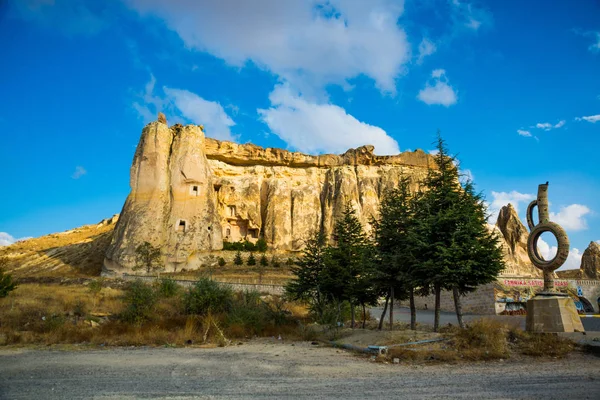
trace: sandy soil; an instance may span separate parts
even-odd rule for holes
[[[600,399],[600,359],[589,355],[575,354],[563,360],[527,360],[451,365],[436,365],[384,364],[340,350],[312,345],[308,342],[287,343],[269,338],[235,346],[209,349],[187,348],[119,348],[81,351],[14,349],[0,350],[0,399],[25,399],[94,398],[98,399],[147,398],[204,398],[208,399],[269,398],[338,398],[353,399],[390,397],[415,399],[448,398],[475,399],[485,398],[506,399],[562,399],[567,398]]]

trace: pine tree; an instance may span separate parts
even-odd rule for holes
[[[262,255],[259,262],[261,266],[266,267],[269,265],[269,262],[265,254],[262,254]]]
[[[237,251],[235,256],[234,259],[234,264],[240,266],[238,265],[243,265],[243,260],[240,251]]]
[[[326,300],[321,287],[322,281],[322,273],[325,267],[325,256],[327,249],[325,236],[320,230],[313,233],[307,241],[302,255],[291,269],[292,274],[296,276],[286,286],[286,292],[293,300],[303,300],[308,302],[312,312],[321,318]]]
[[[485,206],[480,195],[475,195],[470,181],[463,188],[460,182],[456,159],[450,156],[444,140],[438,132],[435,160],[437,169],[429,172],[425,182],[425,191],[416,196],[413,205],[415,225],[415,244],[418,261],[413,271],[413,278],[425,292],[432,287],[435,295],[435,308],[434,331],[439,329],[440,295],[442,289],[453,290],[455,303],[459,325],[463,326],[460,299],[460,295],[475,289],[478,285],[490,282],[503,267],[500,250],[497,248],[494,236],[486,231]]]
[[[409,188],[409,182],[406,178],[401,180],[399,186],[387,192],[381,201],[378,220],[373,221],[376,242],[377,253],[379,261],[375,269],[375,281],[380,293],[386,295],[386,304],[380,320],[379,329],[382,328],[387,306],[390,299],[390,329],[393,329],[393,309],[394,299],[401,299],[410,298],[411,312],[411,329],[416,329],[416,309],[414,303],[414,291],[415,281],[412,275],[413,267],[416,261],[414,255],[413,219],[411,207],[411,194]]]
[[[256,265],[256,261],[255,257],[253,253],[250,253],[250,254],[247,260],[247,264],[248,266],[252,266]]]

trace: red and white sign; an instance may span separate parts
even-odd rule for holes
[[[502,283],[506,286],[511,286],[538,287],[544,287],[544,281],[540,279],[504,279]],[[553,284],[557,287],[568,287],[568,280],[555,280]]]

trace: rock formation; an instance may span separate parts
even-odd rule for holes
[[[144,127],[133,161],[130,178],[131,192],[125,203],[104,263],[105,273],[128,272],[135,266],[135,248],[146,241],[162,249],[167,270],[194,269],[221,248],[223,241],[256,240],[262,236],[272,249],[284,251],[301,251],[305,239],[315,230],[320,229],[330,237],[336,218],[342,213],[345,203],[350,201],[366,230],[371,230],[370,220],[377,215],[380,200],[386,190],[395,187],[402,177],[409,177],[412,190],[416,190],[430,168],[435,165],[432,157],[420,150],[389,156],[374,156],[373,146],[363,146],[340,155],[327,154],[316,156],[247,144],[243,145],[206,138],[201,127],[193,125],[168,127],[164,117]]]
[[[496,227],[501,234],[500,239],[501,245],[503,249],[506,268],[502,274],[508,276],[541,277],[542,273],[530,261],[527,251],[527,242],[529,234],[528,230],[523,224],[513,206],[509,203],[500,210],[496,224]]]
[[[600,276],[600,244],[592,241],[584,252],[582,256],[581,265],[580,269],[584,277],[590,279],[598,279]]]

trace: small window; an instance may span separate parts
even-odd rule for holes
[[[234,217],[236,213],[236,207],[234,206],[228,206],[229,214],[230,217]]]
[[[198,196],[199,194],[199,186],[197,185],[192,185],[190,189],[190,194],[194,196]]]
[[[185,232],[186,230],[186,221],[184,220],[179,220],[179,221],[176,228],[178,232]]]
[[[232,229],[228,228],[226,230],[226,235],[227,237],[231,236],[231,230]]]

